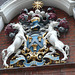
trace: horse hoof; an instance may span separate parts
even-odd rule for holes
[[[10,68],[9,67],[9,66],[5,66],[4,69]]]
[[[67,56],[66,58],[64,58],[60,61],[64,61],[68,59]]]
[[[13,68],[13,65],[10,65],[9,68]]]
[[[61,63],[66,63],[66,61],[61,61]]]

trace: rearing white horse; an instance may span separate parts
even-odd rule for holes
[[[61,52],[63,53],[64,57],[62,60],[63,61],[67,59],[68,58],[67,55],[69,54],[66,54],[66,51],[69,51],[69,46],[68,45],[64,45],[63,42],[60,41],[57,36],[57,31],[54,30],[54,27],[58,25],[59,23],[55,21],[53,21],[49,24],[49,28],[47,29],[48,33],[47,34],[44,38],[44,46],[46,49],[46,45],[45,40],[47,39],[52,45],[53,46],[49,48],[52,52],[52,53],[56,52],[55,49],[57,49]],[[66,50],[63,49],[64,47],[65,49]]]
[[[14,25],[12,25],[13,30],[14,29],[18,29],[18,32],[15,37],[14,41],[8,48],[3,50],[2,53],[3,65],[7,67],[8,67],[8,64],[6,63],[9,56],[16,52],[20,47],[24,41],[24,51],[26,48],[26,39],[24,35],[25,32],[23,28],[21,27],[23,26],[18,23]],[[5,51],[7,51],[7,54],[5,54]]]

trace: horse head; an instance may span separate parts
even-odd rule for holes
[[[57,27],[59,24],[59,22],[55,21],[50,21],[50,24],[49,25],[53,27]]]
[[[18,29],[19,30],[22,26],[18,23],[13,25],[12,26],[13,29]]]

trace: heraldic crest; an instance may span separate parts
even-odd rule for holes
[[[43,2],[41,1],[34,1],[33,6],[34,9],[35,7],[35,11],[32,11],[32,10],[28,12],[28,10],[26,8],[22,10],[22,11],[18,17],[19,23],[12,23],[8,24],[5,28],[5,32],[7,36],[13,39],[13,43],[6,49],[2,50],[2,55],[3,65],[8,68],[11,67],[22,67],[39,66],[48,65],[52,64],[61,63],[65,62],[68,58],[69,52],[69,46],[64,44],[63,42],[58,39],[62,33],[67,33],[69,29],[68,23],[66,19],[64,17],[63,19],[57,18],[57,16],[53,7],[49,7],[45,12],[42,8],[43,6]],[[13,54],[14,52],[14,55],[10,60],[9,66],[7,63],[8,58]],[[6,51],[8,52],[5,52]]]

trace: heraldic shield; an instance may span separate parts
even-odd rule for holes
[[[32,35],[30,36],[32,37],[28,37],[27,44],[27,48],[31,50],[33,52],[38,52],[42,47],[43,49],[43,36],[38,34],[34,34]]]
[[[34,1],[33,5],[34,5],[33,7],[37,9],[34,11],[29,11],[25,8],[21,13],[18,18],[19,22],[20,23],[11,23],[6,26],[5,31],[7,36],[11,38],[14,38],[13,42],[8,48],[3,50],[2,53],[2,55],[3,65],[8,68],[9,67],[23,67],[40,66],[53,64],[60,63],[65,63],[68,58],[69,52],[69,46],[64,44],[63,42],[59,40],[60,34],[64,32],[68,32],[68,27],[67,22],[65,18],[61,19],[57,19],[57,16],[54,9],[50,7],[46,10],[48,11],[46,13],[43,9],[41,12],[40,7],[41,9],[43,5],[42,1]],[[14,57],[11,57],[9,65],[6,63],[8,58],[13,54],[16,54],[12,56]],[[62,24],[65,24],[66,28],[62,27]],[[5,51],[7,51],[7,54],[5,54]],[[28,19],[29,18],[31,19]]]

